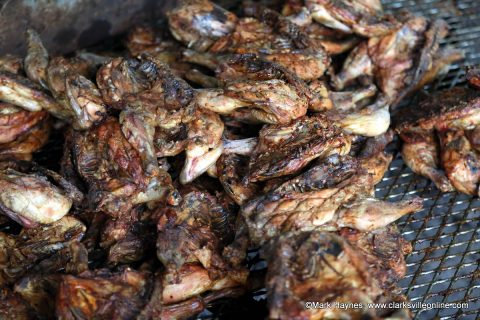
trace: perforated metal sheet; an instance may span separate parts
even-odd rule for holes
[[[441,193],[427,180],[413,173],[404,163],[398,151],[398,147],[394,146],[392,151],[396,154],[388,172],[376,189],[376,197],[394,201],[415,195],[424,198],[424,209],[397,222],[405,238],[413,244],[413,251],[406,259],[408,268],[406,277],[398,284],[411,301],[427,303],[440,302],[448,303],[455,302],[468,302],[468,309],[423,309],[412,310],[416,319],[480,319],[480,199],[456,193]],[[384,7],[388,11],[393,12],[404,9],[417,14],[446,20],[450,27],[450,33],[442,45],[450,45],[465,51],[466,59],[451,66],[449,72],[438,80],[426,90],[430,92],[464,84],[464,66],[480,64],[480,0],[435,0],[419,1],[405,0],[403,1],[383,1]],[[229,303],[222,308],[203,313],[202,318],[218,318],[218,311],[236,318],[263,319],[267,313],[264,304],[265,290],[260,290],[250,299],[242,300],[243,307]],[[258,263],[257,256],[252,253],[252,262],[257,270],[265,267],[265,263]],[[231,308],[236,311],[225,312],[225,308]]]

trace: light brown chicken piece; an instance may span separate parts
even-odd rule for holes
[[[443,192],[447,192],[455,190],[445,174],[440,168],[439,149],[438,143],[434,132],[427,132],[411,133],[405,132],[400,135],[404,143],[402,149],[402,155],[403,159],[407,165],[413,172],[426,177],[432,180],[438,189],[439,189]]]
[[[391,16],[383,14],[381,5],[379,1],[356,1],[334,0],[305,0],[305,7],[310,11],[314,20],[319,23],[333,29],[346,33],[354,33],[366,37],[372,37],[385,35],[392,31],[397,25],[396,20]]]
[[[48,52],[44,46],[42,42],[40,37],[36,31],[32,29],[27,29],[26,34],[27,50],[27,54],[24,60],[24,64],[25,72],[27,76],[31,81],[35,82],[43,87],[43,88],[48,89],[47,80],[47,69],[49,62],[49,56]]]
[[[238,18],[232,13],[207,0],[183,0],[178,7],[167,13],[170,31],[174,37],[188,47],[200,51],[206,51],[215,41],[215,40],[227,35],[234,30]]]

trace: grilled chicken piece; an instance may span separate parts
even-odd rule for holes
[[[139,313],[148,300],[151,285],[149,285],[150,277],[147,273],[139,272],[127,268],[122,271],[117,273],[111,273],[110,271],[101,269],[94,272],[86,272],[76,277],[69,275],[63,276],[60,284],[56,301],[56,316],[63,319],[74,319],[78,318],[87,319],[99,318],[104,319],[131,319]]]
[[[219,180],[227,194],[239,205],[241,205],[259,193],[259,186],[252,182],[248,182],[245,178],[248,174],[248,168],[249,158],[244,156],[235,154],[224,154],[217,160],[216,166]]]
[[[232,33],[220,39],[214,44],[210,50],[213,53],[231,53],[244,54],[249,53],[256,54],[266,60],[278,63],[303,80],[313,80],[321,77],[325,72],[330,63],[330,59],[324,49],[311,41],[308,36],[301,31],[299,27],[275,11],[268,9],[257,3],[249,2],[244,10],[248,17],[240,19]]]
[[[471,87],[476,89],[480,89],[480,69],[477,67],[473,67],[475,68],[468,68],[467,71],[466,75],[466,79]]]
[[[70,110],[73,115],[72,117],[73,127],[80,130],[87,129],[99,123],[104,120],[107,114],[107,105],[103,102],[102,97],[96,85],[82,75],[73,75],[71,76],[67,76],[65,85],[66,89],[65,93],[69,104]]]
[[[189,124],[189,128],[187,136],[188,142],[186,146],[186,157],[184,165],[180,174],[180,183],[186,184],[192,181],[208,170],[208,168],[214,165],[222,153],[223,149],[223,145],[221,139],[224,128],[223,122],[217,114],[208,110],[198,110],[195,119]]]
[[[480,126],[478,126],[473,129],[468,131],[465,131],[465,134],[469,141],[471,145],[475,150],[480,152]]]
[[[18,295],[14,293],[7,287],[2,287],[0,290],[0,318],[6,320],[30,320],[35,318],[35,313],[33,309]]]
[[[207,0],[183,0],[178,7],[167,13],[168,21],[170,30],[173,36],[179,41],[190,48],[200,51],[206,51],[218,39],[231,33],[234,29],[237,22],[237,17],[232,13]]]
[[[115,58],[100,68],[97,74],[97,83],[104,100],[108,105],[118,109],[124,109],[131,104],[147,108],[161,106],[159,107],[178,108],[184,105],[194,97],[194,91],[183,81],[174,77],[168,67],[161,63],[151,56],[143,56],[139,59],[131,59]]]
[[[26,34],[27,50],[27,54],[24,60],[24,64],[25,72],[28,78],[32,81],[42,86],[43,88],[48,89],[47,80],[47,69],[49,62],[49,56],[48,52],[44,46],[42,42],[40,37],[36,31],[32,29],[27,29]]]
[[[14,74],[18,74],[22,73],[23,69],[23,59],[17,56],[8,54],[7,55],[1,56],[0,59],[0,71],[3,71],[8,72]]]
[[[443,131],[439,132],[441,151],[441,162],[447,176],[452,185],[459,191],[467,194],[474,195],[478,194],[478,184],[480,180],[480,156],[473,148],[463,131],[459,130],[460,131]]]
[[[48,114],[44,111],[34,112],[30,112],[10,104],[0,102],[0,144],[12,142],[23,135],[29,132],[34,127],[46,119]]]
[[[447,48],[449,56],[443,56],[438,62],[433,59],[443,52],[438,49],[440,40],[447,35],[447,24],[441,20],[430,22],[424,17],[407,17],[403,25],[391,33],[382,37],[374,37],[356,47],[347,58],[341,72],[332,78],[333,83],[337,90],[342,89],[360,77],[373,77],[379,88],[387,98],[387,102],[393,106],[397,105],[401,99],[417,88],[419,83],[425,84],[427,80],[436,78],[432,71],[441,72],[445,67],[445,61],[451,61],[450,57],[461,57],[460,53]]]
[[[332,223],[335,227],[337,229],[344,227],[351,228],[365,232],[369,232],[386,226],[407,214],[418,211],[423,207],[421,198],[414,198],[410,200],[405,200],[392,203],[387,202],[372,198],[360,198],[354,200],[352,203],[344,204],[336,214]]]
[[[55,172],[39,168],[33,168],[32,172],[24,173],[15,170],[11,168],[0,170],[0,211],[25,227],[30,228],[38,226],[40,224],[47,224],[52,223],[60,219],[68,213],[75,201],[77,203],[82,201],[83,195],[77,188]]]
[[[0,233],[0,249],[1,254],[0,285],[12,284],[17,280],[30,271],[34,270],[35,266],[48,259],[57,252],[69,247],[74,242],[80,241],[86,229],[84,224],[71,216],[67,216],[49,225],[27,229],[23,229],[20,234],[16,236]],[[41,270],[37,270],[34,272],[44,272]]]
[[[305,0],[305,7],[310,11],[314,20],[319,23],[327,27],[346,33],[354,33],[366,37],[373,37],[382,36],[387,34],[397,27],[398,23],[392,16],[383,14],[381,4],[377,1],[359,1],[329,0]]]
[[[170,291],[173,286],[164,284],[164,278],[157,276],[155,280],[154,287],[150,300],[137,319],[141,320],[158,319],[188,319],[198,314],[210,303],[218,299],[225,298],[233,298],[238,297],[244,294],[244,289],[239,287],[208,291],[208,292],[202,295],[194,295],[192,298],[174,303],[167,302],[170,297],[165,297],[165,290]],[[178,293],[183,294],[191,292],[195,285],[199,284],[208,279],[203,273],[185,273],[187,283],[183,283],[179,281],[178,285],[174,285],[175,289],[174,294]],[[192,272],[196,269],[192,268]],[[189,283],[193,285],[191,287]]]
[[[18,75],[7,72],[0,71],[0,100],[6,102],[16,105],[30,111],[38,111],[45,110],[56,116],[61,117],[63,113],[62,107],[41,89],[31,81]]]
[[[25,301],[26,301],[31,308],[33,308],[37,317],[50,318],[55,318],[55,296],[58,290],[59,283],[61,280],[61,274],[38,274],[36,275],[29,275],[19,280],[15,285],[13,291]]]
[[[305,96],[299,94],[293,86],[283,80],[273,79],[272,80],[258,81],[248,80],[229,83],[224,89],[206,89],[202,90],[198,93],[197,100],[198,105],[204,108],[218,113],[224,115],[229,115],[239,108],[249,108],[249,112],[254,118],[266,123],[287,123],[306,114],[308,106],[308,101]]]
[[[313,117],[304,117],[296,120],[290,124],[284,125],[273,125],[263,127],[259,134],[259,141],[251,156],[249,167],[249,181],[260,181],[296,173],[306,166],[309,162],[316,158],[325,158],[333,154],[343,155],[349,153],[351,143],[349,137],[341,132],[342,131],[329,121],[325,116],[318,115]]]
[[[168,271],[174,273],[187,263],[199,263],[208,271],[208,275],[214,280],[225,277],[229,272],[233,271],[224,260],[221,254],[225,241],[231,241],[233,235],[230,224],[230,212],[225,208],[221,206],[217,199],[206,192],[190,191],[183,195],[182,203],[177,207],[168,207],[160,209],[159,214],[157,249],[157,255],[159,259],[166,267]]]
[[[407,165],[413,172],[431,179],[439,190],[445,192],[454,191],[453,187],[444,172],[440,168],[439,149],[437,140],[434,132],[424,131],[426,132],[406,132],[399,134],[404,143],[402,149],[402,155],[403,159]]]
[[[370,137],[374,137],[386,133],[390,125],[390,118],[389,105],[386,99],[382,96],[377,97],[376,101],[370,105],[363,107],[358,107],[354,105],[350,110],[333,109],[326,113],[330,119],[334,120],[337,125],[342,128],[348,133]]]
[[[134,205],[154,201],[162,201],[173,204],[177,203],[178,195],[172,184],[171,178],[168,173],[160,169],[153,172],[156,174],[149,174],[142,164],[141,155],[126,139],[117,120],[109,117],[105,122],[85,133],[74,132],[70,148],[73,161],[76,170],[84,181],[88,183],[88,201],[93,210],[102,211],[112,216],[116,217],[130,210]]]
[[[380,285],[384,289],[391,289],[401,279],[405,276],[407,270],[404,256],[412,252],[412,245],[405,240],[394,225],[392,225],[370,232],[361,232],[350,229],[342,229],[339,234],[355,249],[361,252]]]
[[[396,117],[396,129],[399,133],[404,132],[422,130],[430,130],[435,129],[441,131],[449,129],[454,130],[469,130],[475,128],[480,121],[480,91],[462,87],[454,87],[454,88],[443,90],[431,96],[427,96],[412,108],[408,108],[399,111]]]
[[[347,242],[337,235],[320,231],[298,232],[284,234],[269,242],[261,251],[269,266],[267,274],[266,284],[268,293],[269,319],[354,319],[369,318],[376,319],[383,318],[396,310],[358,308],[340,308],[333,303],[360,303],[364,304],[380,301],[392,301],[389,292],[383,292],[377,279],[371,274],[369,264],[364,258],[362,252],[351,246]],[[312,301],[324,304],[325,308],[304,307]]]
[[[381,153],[370,158],[356,160],[349,157],[332,156],[298,176],[284,182],[270,190],[265,194],[251,200],[242,207],[241,213],[245,220],[248,227],[251,240],[256,245],[262,244],[267,240],[283,232],[298,230],[312,230],[319,227],[330,230],[336,230],[340,225],[349,224],[347,217],[340,215],[343,211],[342,206],[347,205],[356,199],[373,196],[373,186],[380,181],[389,165],[392,157]],[[369,225],[368,221],[378,219],[377,212],[366,212],[367,215],[349,226],[360,229],[365,229],[380,226],[398,218],[397,210],[389,210],[390,206],[387,202],[384,206],[390,217],[384,217],[378,221],[379,225]],[[418,201],[399,204],[405,214],[418,207]],[[359,207],[370,204],[368,200]],[[377,202],[372,202],[372,206],[377,206]],[[352,213],[361,215],[361,211]],[[368,224],[363,225],[363,220]]]
[[[32,154],[42,148],[47,142],[49,137],[50,127],[50,123],[47,118],[38,124],[30,129],[29,131],[18,137],[14,141],[4,144],[0,144],[0,161],[9,160],[19,160],[30,161],[32,158]]]
[[[311,42],[316,46],[320,46],[324,48],[329,55],[338,55],[349,51],[355,47],[361,40],[360,38],[352,35],[344,34],[335,31],[331,29],[315,23],[307,23],[300,29],[306,34],[307,34]],[[306,9],[301,12],[308,12],[309,17],[311,15]],[[289,19],[298,24],[296,21],[291,19],[293,17],[288,17]]]

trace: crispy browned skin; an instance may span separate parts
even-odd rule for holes
[[[430,130],[434,128],[438,130],[453,129],[473,129],[477,124],[480,117],[480,91],[462,87],[454,87],[454,88],[443,90],[421,100],[414,108],[410,108],[400,111],[396,117],[397,121],[396,128],[397,132],[410,131],[419,128],[423,130]]]
[[[457,131],[443,131],[439,132],[441,149],[441,162],[447,176],[454,187],[459,191],[467,194],[474,195],[478,193],[478,184],[480,180],[480,157],[477,151],[473,149],[463,130],[459,130]]]
[[[249,168],[249,181],[259,181],[266,180],[281,176],[293,174],[299,171],[315,158],[324,158],[336,153],[341,155],[349,152],[350,148],[350,138],[345,134],[324,116],[319,115],[312,117],[303,117],[287,125],[276,125],[266,126],[259,132],[259,141],[251,157]]]
[[[246,270],[232,268],[222,256],[223,247],[231,240],[233,236],[230,224],[230,212],[219,204],[216,198],[205,192],[193,191],[183,195],[183,200],[179,207],[166,208],[159,211],[160,217],[158,225],[159,232],[157,242],[157,255],[159,259],[166,267],[166,272],[174,275],[184,270],[188,275],[193,265],[198,265],[198,272],[206,272],[207,289],[213,287],[216,281],[224,282],[230,286],[241,285],[245,283],[247,273]],[[188,296],[193,293],[184,293]],[[184,267],[190,263],[190,267]]]
[[[149,295],[149,284],[151,280],[148,274],[132,270],[128,268],[123,271],[115,274],[107,270],[100,269],[94,272],[87,271],[81,275],[76,277],[68,275],[62,277],[56,301],[56,315],[63,319],[91,319],[96,318],[107,319],[130,319],[138,314],[146,303]]]
[[[366,261],[369,265],[371,271],[383,289],[389,289],[405,276],[407,269],[404,256],[412,252],[412,245],[403,238],[396,226],[391,225],[368,233],[355,231],[350,229],[342,229],[340,235],[354,248],[360,251]]]
[[[246,178],[248,171],[248,157],[234,154],[223,154],[216,163],[219,180],[227,194],[240,206],[259,192],[259,186],[252,182],[248,182]]]
[[[305,308],[305,302],[312,301],[323,303],[365,303],[377,301],[391,301],[390,293],[382,291],[379,282],[370,272],[370,267],[360,251],[335,234],[318,231],[287,233],[269,242],[267,246],[263,248],[262,255],[267,259],[269,266],[266,283],[269,294],[268,298],[269,314],[270,319],[320,319],[324,318],[343,319],[379,318],[395,310],[357,309],[346,309],[333,307],[327,308]]]
[[[13,55],[7,54],[7,55],[0,57],[0,71],[5,71],[10,73],[17,74],[21,73],[23,69],[23,61],[21,57]]]
[[[249,2],[245,8],[245,12],[248,17],[240,19],[232,33],[218,40],[212,47],[210,51],[214,53],[235,53],[239,54],[254,53],[267,60],[278,63],[302,79],[307,80],[311,80],[316,79],[322,76],[326,70],[330,62],[329,58],[323,47],[316,44],[296,25],[278,13],[265,7],[260,4]]]
[[[0,233],[1,262],[0,283],[2,286],[13,283],[41,263],[48,259],[55,253],[65,248],[69,247],[71,243],[79,241],[82,237],[86,229],[84,224],[78,220],[72,217],[67,216],[62,219],[50,225],[29,229],[23,229],[21,233],[17,236]],[[40,272],[49,271],[40,269],[35,272]]]
[[[139,154],[125,138],[117,119],[109,118],[99,126],[84,133],[75,133],[72,145],[72,156],[77,170],[80,175],[89,185],[89,191],[88,196],[89,204],[94,210],[103,211],[113,216],[117,216],[129,211],[134,205],[154,200],[175,203],[177,196],[168,173],[160,169],[151,174],[147,173]]]

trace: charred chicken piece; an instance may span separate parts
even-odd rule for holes
[[[249,167],[249,181],[260,181],[296,173],[303,168],[311,161],[316,158],[325,158],[333,154],[343,155],[348,153],[350,149],[350,138],[332,123],[324,116],[319,115],[312,117],[305,117],[298,119],[290,124],[265,126],[259,133],[259,141],[251,156]]]
[[[28,111],[7,103],[0,103],[0,144],[12,142],[29,131],[47,118],[47,114],[45,111],[33,112]]]
[[[459,130],[460,131],[443,131],[439,132],[441,151],[441,162],[447,176],[452,185],[459,191],[467,194],[474,195],[478,194],[478,186],[480,179],[480,156],[473,148],[463,131]]]
[[[418,88],[419,83],[425,84],[427,79],[434,79],[433,70],[439,72],[445,68],[445,61],[450,61],[449,57],[444,57],[438,62],[441,66],[440,68],[433,59],[441,52],[438,48],[440,40],[447,35],[447,27],[445,22],[441,20],[430,22],[424,17],[407,17],[401,26],[396,31],[382,37],[374,37],[356,47],[350,54],[344,64],[342,71],[332,79],[336,89],[341,89],[352,83],[352,81],[360,77],[369,77],[374,78],[377,85],[386,97],[388,103],[394,106],[398,104],[402,98]],[[447,50],[453,57],[462,57],[457,51]]]
[[[122,271],[117,273],[112,273],[107,270],[101,269],[94,272],[86,272],[76,277],[69,275],[63,276],[60,284],[56,301],[56,314],[59,318],[66,319],[131,319],[138,315],[148,300],[149,294],[151,289],[149,283],[151,280],[149,275],[145,273],[135,271],[127,268]]]
[[[37,317],[50,318],[55,318],[55,296],[58,290],[59,283],[61,280],[61,274],[38,274],[36,275],[29,275],[19,280],[15,285],[13,291],[23,299],[36,313]]]
[[[381,36],[390,33],[398,24],[393,17],[383,14],[381,5],[379,1],[359,1],[331,0],[306,0],[305,5],[312,15],[312,18],[317,22],[330,28],[346,33],[354,33],[366,37],[370,37]]]
[[[217,166],[218,178],[226,193],[239,205],[241,205],[256,195],[259,190],[259,186],[254,183],[248,182],[245,178],[248,174],[248,168],[249,158],[244,156],[235,154],[223,154],[218,160],[216,166]]]
[[[168,207],[160,209],[158,227],[159,235],[157,241],[157,256],[167,268],[174,271],[179,269],[186,263],[199,263],[208,270],[210,275],[214,278],[224,275],[229,268],[221,256],[222,240],[229,241],[232,237],[232,231],[229,222],[231,213],[225,208],[220,205],[217,199],[206,192],[196,191],[190,191],[184,195],[181,204],[176,207]]]
[[[61,116],[63,111],[59,104],[31,81],[18,75],[7,72],[0,72],[0,100],[6,102],[19,106],[29,111],[38,111],[45,110],[56,116]]]
[[[33,309],[18,295],[12,292],[6,287],[2,287],[0,290],[0,318],[6,320],[30,320],[35,318],[35,313]]]
[[[25,72],[28,78],[32,81],[42,86],[43,88],[48,89],[47,80],[47,69],[49,62],[49,55],[40,38],[40,37],[36,31],[32,29],[27,29],[26,33],[27,43],[27,54],[24,60],[24,64]]]
[[[413,108],[407,108],[399,111],[396,117],[396,128],[397,132],[403,132],[423,130],[428,131],[434,129],[441,131],[450,129],[467,130],[475,128],[480,121],[480,92],[474,89],[459,87],[455,87],[450,89],[440,91],[434,95],[425,97]]]
[[[269,242],[262,250],[262,255],[267,259],[269,267],[266,281],[268,294],[269,318],[274,319],[321,319],[325,318],[340,319],[383,318],[395,310],[373,309],[362,308],[356,309],[335,308],[334,303],[360,303],[365,304],[378,301],[390,300],[389,293],[382,290],[378,281],[370,272],[369,264],[365,260],[362,254],[340,237],[334,234],[318,231],[298,232],[284,234]],[[305,308],[306,301],[313,301],[332,304],[330,308]]]
[[[405,276],[407,269],[404,256],[412,252],[412,245],[405,240],[399,232],[396,226],[392,225],[370,232],[360,232],[349,229],[342,229],[339,234],[355,249],[361,253],[370,267],[375,277],[379,282],[381,288],[388,290],[395,286],[396,283]]]
[[[315,45],[306,34],[301,31],[299,27],[278,13],[274,11],[264,7],[260,4],[249,2],[244,9],[245,13],[250,17],[240,19],[237,24],[234,32],[220,39],[214,44],[210,50],[213,53],[232,53],[241,54],[250,53],[259,55],[263,59],[277,63],[281,65],[303,80],[313,80],[321,77],[324,73],[331,62],[323,47]]]
[[[141,156],[137,151],[126,139],[117,120],[109,117],[105,122],[85,133],[74,132],[73,140],[71,144],[71,155],[77,171],[84,181],[88,183],[88,194],[89,204],[94,210],[103,211],[111,216],[116,217],[130,210],[134,205],[152,201],[162,201],[174,204],[178,200],[176,190],[173,188],[171,178],[167,172],[158,169],[155,175],[149,175],[142,164]]]
[[[183,0],[179,6],[167,13],[169,27],[172,34],[176,39],[188,47],[200,51],[206,51],[218,39],[231,33],[234,29],[237,22],[237,17],[232,13],[207,0]]]
[[[40,263],[65,248],[69,247],[71,243],[80,241],[86,229],[84,224],[71,216],[67,216],[49,225],[28,229],[23,229],[20,234],[16,236],[0,233],[0,244],[1,260],[0,283],[2,286],[13,283],[27,273],[36,267]],[[35,272],[42,272],[40,269]]]
[[[437,140],[434,132],[424,131],[426,132],[405,132],[400,134],[400,136],[404,142],[402,149],[402,155],[403,159],[407,165],[413,172],[431,179],[439,190],[446,192],[453,191],[454,189],[444,172],[440,168],[440,161],[439,156],[440,152]]]

